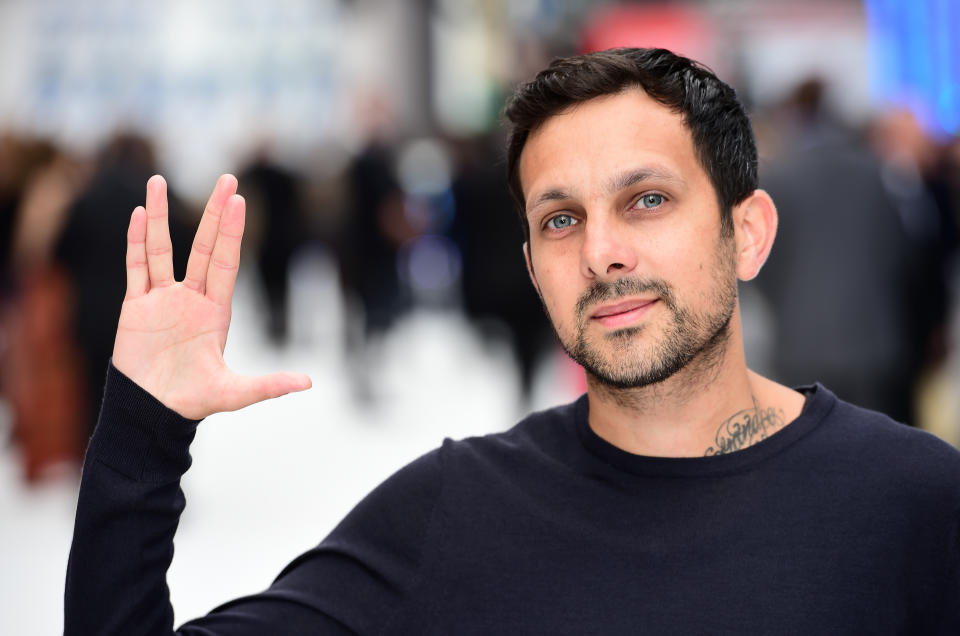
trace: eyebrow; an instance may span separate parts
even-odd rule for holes
[[[686,183],[683,179],[668,171],[656,166],[651,166],[627,171],[613,176],[604,186],[604,193],[611,194],[618,192],[645,181],[654,180],[670,183],[682,189],[686,189]],[[569,200],[574,198],[570,192],[561,188],[552,188],[541,193],[531,201],[527,208],[528,213],[543,204],[552,201],[558,201]]]
[[[685,181],[678,176],[668,171],[658,167],[652,166],[624,172],[616,175],[608,181],[605,187],[605,193],[612,194],[620,191],[642,182],[652,180],[664,181],[675,185],[682,188],[686,187]]]
[[[527,212],[535,209],[545,203],[552,201],[558,201],[567,200],[573,198],[567,191],[559,188],[553,188],[538,195],[527,207]]]

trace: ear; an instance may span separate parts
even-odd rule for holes
[[[538,295],[541,295],[540,290],[532,263],[530,251],[529,242],[525,241],[522,246],[523,250],[528,273],[531,281]]]
[[[778,216],[774,202],[766,191],[758,189],[732,209],[737,255],[737,274],[740,279],[746,281],[753,279],[759,272],[766,260],[772,247],[778,224]]]

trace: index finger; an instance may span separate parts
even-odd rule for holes
[[[184,285],[201,293],[205,293],[208,267],[215,244],[223,210],[229,197],[237,191],[237,180],[233,175],[224,174],[218,180],[203,212],[192,246],[187,265],[184,281]]]

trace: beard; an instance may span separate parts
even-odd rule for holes
[[[721,237],[715,253],[713,288],[708,297],[708,310],[694,311],[680,304],[671,286],[662,279],[622,278],[609,282],[596,282],[579,298],[576,309],[576,329],[573,342],[566,342],[556,333],[565,351],[603,386],[616,389],[639,388],[663,382],[696,360],[705,369],[721,360],[729,335],[729,326],[736,304],[737,297],[734,248]],[[598,336],[588,336],[589,308],[600,302],[612,301],[623,297],[651,293],[658,295],[669,313],[669,320],[660,339],[646,351],[639,350],[637,343],[643,332],[655,328],[648,324],[623,328]],[[600,346],[594,340],[602,337],[606,346]]]

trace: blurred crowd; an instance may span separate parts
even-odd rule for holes
[[[381,341],[400,316],[418,306],[462,309],[482,333],[513,345],[525,396],[530,392],[537,357],[551,344],[551,332],[528,279],[520,248],[522,237],[503,178],[498,138],[491,137],[397,140],[374,128],[366,144],[334,175],[312,176],[309,167],[282,161],[265,144],[234,168],[249,210],[246,252],[262,293],[267,340],[280,348],[290,340],[290,270],[298,252],[321,249],[336,256],[348,316],[343,343],[358,401],[377,398],[368,378]],[[20,448],[26,480],[38,480],[49,472],[77,466],[96,421],[102,387],[124,292],[125,234],[130,212],[143,202],[146,179],[160,171],[150,139],[132,132],[117,133],[92,157],[77,157],[48,141],[10,134],[0,135],[0,207],[2,270],[0,305],[0,389],[12,422],[12,442]],[[187,201],[177,195],[177,183],[170,183],[170,224],[176,276],[181,278],[203,201]]]
[[[907,111],[887,111],[854,128],[829,111],[822,81],[810,77],[778,104],[754,114],[761,153],[761,185],[771,192],[780,210],[780,231],[771,257],[757,282],[772,328],[766,371],[790,385],[821,381],[842,397],[915,424],[925,418],[916,400],[923,381],[948,360],[960,208],[960,141],[930,138]],[[264,307],[266,338],[280,348],[290,340],[290,270],[299,251],[321,248],[335,255],[348,314],[343,343],[358,400],[376,399],[367,375],[379,343],[403,314],[418,306],[460,310],[483,335],[512,345],[524,394],[529,395],[539,358],[556,345],[527,275],[520,248],[522,237],[505,184],[500,134],[401,139],[386,126],[371,125],[365,143],[333,174],[316,175],[309,166],[285,160],[264,144],[233,168],[249,207],[247,257],[254,259]],[[150,139],[133,132],[116,133],[93,157],[78,157],[48,141],[8,133],[0,136],[0,391],[12,417],[12,440],[22,451],[25,478],[35,480],[63,465],[76,467],[93,426],[124,290],[123,254],[128,214],[143,201],[146,179],[160,170]],[[171,182],[170,219],[177,275],[181,277],[203,201],[184,201]]]

